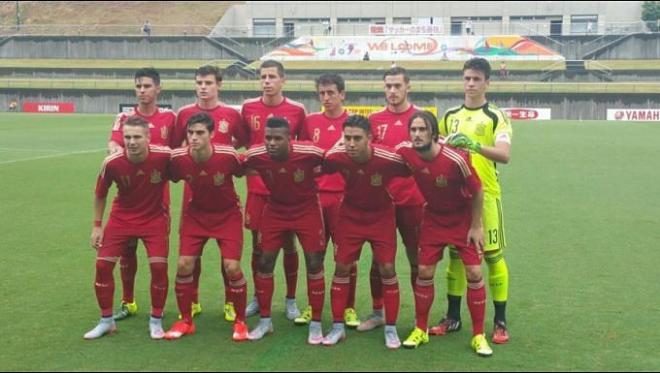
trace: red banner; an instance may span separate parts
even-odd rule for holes
[[[74,103],[70,102],[23,102],[23,112],[42,113],[75,113],[75,107]]]

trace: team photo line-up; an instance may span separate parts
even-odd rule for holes
[[[331,346],[346,339],[345,327],[364,332],[383,326],[387,348],[414,348],[429,342],[429,335],[444,335],[461,330],[461,300],[465,296],[472,323],[471,347],[480,357],[493,355],[485,331],[486,287],[488,283],[495,312],[490,340],[498,345],[509,342],[505,313],[508,296],[508,270],[502,253],[506,245],[496,163],[509,163],[512,133],[509,117],[485,99],[492,71],[487,59],[473,58],[463,66],[464,104],[447,110],[439,117],[408,102],[411,85],[407,70],[394,66],[383,74],[386,107],[368,116],[352,115],[344,106],[346,91],[344,78],[336,74],[323,74],[315,82],[323,112],[307,114],[303,105],[283,96],[286,75],[282,64],[272,60],[262,62],[259,72],[262,96],[246,100],[239,111],[219,101],[223,75],[216,66],[201,66],[195,73],[196,102],[175,111],[158,107],[160,76],[154,68],[141,68],[135,74],[136,107],[117,116],[96,185],[91,245],[96,251],[95,291],[102,318],[83,338],[92,340],[117,331],[116,321],[138,313],[133,289],[137,270],[137,241],[143,240],[151,272],[151,315],[148,326],[151,338],[173,340],[195,333],[194,317],[202,311],[198,296],[202,249],[213,238],[220,249],[224,287],[224,319],[233,323],[233,341],[256,341],[273,332],[271,313],[276,258],[282,248],[286,288],[285,315],[296,325],[308,325],[308,344]],[[161,322],[168,291],[170,181],[184,183],[178,259],[174,287],[180,314],[167,332]],[[414,294],[415,326],[402,344],[396,326],[400,303],[399,284],[395,269],[398,229],[410,267],[410,284]],[[361,322],[355,309],[357,266],[363,244],[369,243],[374,254],[369,278],[373,311]],[[447,247],[447,313],[437,325],[429,326],[429,313],[435,297],[435,270]],[[251,231],[251,268],[255,291],[248,304],[247,280],[242,271],[243,226]],[[307,273],[307,306],[299,310],[295,299],[299,260],[296,238],[302,251]],[[113,312],[114,282],[113,269],[119,263],[122,288],[122,304]],[[333,324],[324,333],[322,319],[328,276]],[[242,207],[234,186],[234,178],[247,178],[247,199]],[[335,268],[331,276],[324,264],[326,250],[332,240]],[[108,193],[113,183],[118,188],[107,221],[103,222]],[[247,317],[258,314],[261,318],[249,330]],[[486,262],[487,273],[482,273],[481,260]]]

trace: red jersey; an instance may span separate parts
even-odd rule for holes
[[[105,198],[113,181],[117,186],[118,192],[113,202],[110,218],[114,222],[130,229],[159,226],[163,217],[167,222],[168,210],[163,199],[169,177],[168,171],[171,149],[154,145],[149,145],[149,152],[144,162],[134,163],[128,160],[126,152],[112,154],[105,159],[98,177],[95,193],[97,198]]]
[[[419,188],[426,199],[426,208],[436,214],[454,216],[471,216],[471,200],[473,195],[481,189],[481,183],[471,164],[469,152],[447,146],[442,143],[440,152],[434,160],[428,161],[421,159],[410,142],[399,144],[397,151],[404,159],[411,170]]]
[[[174,144],[173,140],[177,116],[172,110],[165,108],[158,108],[156,112],[150,116],[146,116],[139,112],[137,106],[127,112],[119,113],[116,117],[111,134],[110,140],[124,147],[123,130],[123,124],[130,116],[137,116],[141,117],[149,122],[150,136],[150,143],[156,145],[172,147],[178,146],[180,144]]]
[[[268,203],[270,208],[287,215],[299,215],[306,212],[310,208],[318,208],[317,186],[314,177],[319,167],[323,162],[324,151],[308,142],[291,141],[288,158],[283,161],[273,160],[267,151],[265,145],[254,146],[248,150],[244,165],[245,169],[253,169],[259,173],[270,193]]]
[[[201,108],[198,104],[192,104],[182,107],[177,114],[177,118],[174,138],[173,140],[178,148],[187,138],[187,121],[194,115],[201,112],[205,112],[213,118],[214,122],[214,133],[211,140],[212,144],[233,146],[234,145],[242,146],[246,144],[248,140],[246,131],[242,121],[242,118],[239,112],[233,108],[220,102],[215,108],[210,110]]]
[[[281,117],[288,120],[290,128],[290,135],[292,140],[300,138],[300,134],[306,114],[306,112],[303,104],[286,98],[280,104],[273,106],[269,106],[264,103],[262,97],[244,100],[241,112],[244,125],[248,128],[249,138],[248,144],[250,147],[264,143],[265,127],[267,119],[271,117]],[[249,193],[267,195],[269,192],[261,179],[257,176],[251,176],[247,178],[247,184]]]
[[[312,141],[313,144],[325,150],[329,150],[341,139],[343,132],[343,124],[349,116],[349,112],[345,110],[338,118],[329,118],[326,113],[320,112],[311,114],[306,117],[301,134],[301,139],[307,141]],[[342,192],[344,189],[344,180],[340,174],[336,173],[329,175],[325,174],[316,178],[320,192]]]
[[[379,211],[392,206],[393,201],[386,187],[394,177],[403,177],[411,174],[405,165],[403,158],[387,147],[379,145],[372,145],[370,160],[364,163],[358,163],[349,157],[344,146],[339,146],[328,151],[324,165],[324,172],[340,172],[345,180],[346,185],[344,198],[342,204],[367,212]]]
[[[375,138],[374,142],[388,146],[394,147],[405,141],[410,141],[408,123],[413,114],[422,109],[412,104],[409,109],[400,113],[395,113],[391,111],[386,107],[381,111],[374,113],[369,116],[369,120],[372,126],[372,132]],[[395,205],[421,205],[425,202],[419,190],[416,186],[413,178],[398,179],[392,181],[388,187],[394,199]]]
[[[201,217],[200,221],[212,221],[214,216],[218,216],[218,213],[232,212],[240,208],[239,200],[234,188],[233,177],[242,175],[242,169],[237,152],[232,146],[226,146],[214,145],[211,157],[204,162],[200,163],[195,162],[191,154],[190,146],[174,150],[172,154],[170,170],[172,181],[177,182],[183,179],[192,191],[191,198],[187,201],[187,205],[184,209],[187,213]]]

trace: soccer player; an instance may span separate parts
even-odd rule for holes
[[[409,139],[407,124],[412,115],[421,109],[407,101],[411,88],[410,81],[407,71],[400,67],[394,67],[384,73],[383,79],[387,105],[384,109],[369,116],[374,136],[374,142],[388,146],[392,148]],[[392,196],[395,204],[396,225],[403,241],[410,266],[410,282],[413,290],[417,273],[417,256],[419,236],[419,227],[421,222],[424,199],[420,193],[412,177],[396,178],[387,186]],[[375,261],[371,269],[370,282],[373,305],[373,312],[367,319],[358,326],[357,331],[368,331],[384,324],[382,290],[379,272]]]
[[[222,266],[228,282],[229,292],[227,300],[232,302],[237,312],[234,325],[233,340],[238,341],[247,340],[247,327],[245,323],[246,281],[241,270],[240,261],[243,244],[242,219],[238,197],[235,191],[232,176],[242,176],[242,168],[237,153],[233,147],[213,144],[215,119],[205,112],[201,112],[189,117],[187,124],[187,146],[173,151],[171,163],[171,178],[174,183],[184,179],[190,190],[190,198],[184,201],[187,205],[182,215],[180,230],[180,251],[175,287],[178,306],[182,316],[165,335],[165,339],[177,339],[187,334],[194,334],[195,328],[192,317],[192,299],[194,291],[193,274],[196,260],[201,254],[204,246],[209,239],[215,239],[221,250]]]
[[[168,289],[167,263],[169,236],[169,215],[167,205],[163,203],[167,185],[170,148],[150,145],[149,124],[145,119],[135,116],[126,120],[123,124],[125,151],[112,154],[104,160],[96,185],[94,206],[95,214],[91,238],[91,244],[97,251],[95,288],[97,300],[101,310],[101,319],[97,326],[84,335],[84,339],[95,339],[117,330],[112,315],[114,291],[113,269],[128,241],[137,238],[142,240],[146,248],[151,270],[151,294],[152,306],[149,326],[151,339],[163,339],[162,316]],[[117,185],[118,191],[105,229],[101,228],[105,208],[107,195],[113,182]]]
[[[508,117],[499,109],[487,101],[486,92],[490,82],[491,67],[487,60],[475,57],[464,64],[463,73],[465,100],[462,106],[448,110],[440,120],[439,127],[441,136],[449,136],[447,140],[450,145],[467,149],[471,152],[473,165],[482,182],[484,191],[484,206],[483,221],[485,236],[485,260],[487,264],[489,275],[488,281],[495,308],[494,327],[492,341],[498,344],[507,343],[509,339],[505,315],[509,280],[508,269],[503,257],[503,250],[506,245],[502,215],[501,198],[501,189],[497,178],[496,163],[508,163],[510,158],[512,130]],[[459,259],[456,251],[452,249],[447,273],[448,283],[448,313],[438,326],[431,328],[430,333],[440,335],[459,330],[461,326],[460,311],[460,302],[466,286],[463,264]]]
[[[213,119],[214,127],[211,141],[213,145],[233,146],[239,147],[247,143],[247,137],[240,113],[236,110],[220,101],[219,96],[219,91],[222,85],[222,73],[216,66],[206,65],[198,68],[195,73],[195,89],[197,98],[195,103],[182,107],[177,114],[176,128],[173,140],[177,147],[181,145],[186,141],[188,128],[187,123],[192,116],[202,112],[206,113]],[[194,317],[202,311],[198,292],[202,263],[200,254],[197,258],[194,268],[193,277],[192,313]],[[221,269],[223,278],[225,292],[224,315],[225,320],[231,322],[235,321],[236,315],[235,305],[230,301],[230,286],[224,265]],[[184,186],[184,208],[188,206],[186,202],[190,195],[189,185]]]
[[[472,347],[480,356],[491,356],[492,351],[484,335],[484,324],[486,293],[480,268],[483,250],[483,230],[482,221],[483,193],[480,181],[471,165],[469,153],[438,143],[438,122],[431,112],[417,112],[410,118],[409,129],[411,142],[402,143],[397,148],[397,152],[402,156],[413,173],[418,186],[426,201],[420,237],[419,272],[415,288],[415,328],[402,345],[407,348],[415,348],[428,341],[428,317],[434,298],[434,275],[437,263],[441,260],[446,245],[454,245],[466,267],[468,285],[467,296],[473,327]]]
[[[346,96],[344,79],[338,74],[323,74],[316,81],[316,88],[324,111],[310,114],[306,117],[300,139],[313,142],[313,144],[327,151],[340,141],[342,134],[343,123],[350,115],[343,105]],[[326,243],[331,238],[336,243],[336,236],[339,208],[343,194],[344,184],[342,176],[338,173],[330,175],[323,174],[316,178],[326,231]],[[355,295],[357,276],[357,268],[355,264],[351,270],[351,286],[349,292],[349,298],[344,315],[345,324],[349,327],[354,328],[360,324],[355,308]],[[308,324],[311,319],[311,307],[307,307],[299,318],[294,319],[295,324],[301,325]]]
[[[284,67],[279,61],[267,60],[260,65],[260,79],[262,90],[262,96],[246,100],[243,104],[241,113],[245,124],[249,131],[249,146],[260,145],[264,143],[264,127],[267,119],[271,117],[280,117],[286,119],[289,123],[289,133],[292,139],[298,138],[306,115],[304,105],[283,96],[282,90],[286,81]],[[259,175],[248,176],[247,181],[248,192],[245,209],[245,227],[251,230],[253,252],[251,261],[252,265],[253,279],[257,272],[257,265],[261,251],[257,238],[264,207],[269,193]],[[301,315],[295,300],[297,283],[298,264],[299,260],[292,235],[291,237],[285,241],[283,261],[287,287],[286,298],[286,316],[289,320],[293,320]],[[256,295],[247,307],[247,313],[248,317],[259,312],[259,304]]]
[[[136,116],[143,118],[149,122],[150,142],[154,145],[174,147],[173,136],[176,119],[175,113],[169,109],[158,107],[157,99],[161,91],[159,72],[153,68],[148,67],[137,70],[134,77],[137,105],[128,112],[118,114],[115,120],[108,145],[108,154],[120,153],[124,151],[123,124],[129,117]],[[133,239],[128,241],[120,256],[120,270],[123,294],[120,307],[114,315],[115,320],[120,320],[136,314],[138,309],[137,303],[134,298],[134,286],[137,270],[137,240]],[[169,204],[169,193],[165,192],[165,203]]]
[[[396,242],[395,208],[391,197],[386,187],[394,177],[401,177],[410,175],[401,157],[388,147],[372,143],[371,124],[366,117],[352,114],[343,124],[343,145],[339,145],[327,152],[324,167],[324,172],[340,172],[345,181],[344,197],[340,207],[338,227],[342,227],[336,233],[335,259],[336,265],[331,294],[333,319],[333,327],[323,341],[324,345],[333,345],[345,338],[344,315],[348,298],[351,266],[359,259],[362,246],[366,241],[371,244],[373,255],[378,266],[382,283],[385,314],[385,342],[387,347],[393,349],[399,348],[401,344],[396,329],[396,324],[399,308],[399,288],[395,270]]]
[[[248,335],[250,340],[256,340],[273,331],[271,316],[271,305],[274,286],[273,271],[279,250],[294,233],[300,242],[304,253],[307,271],[307,284],[309,304],[312,308],[312,320],[309,326],[308,344],[319,345],[323,340],[321,321],[325,293],[324,272],[323,266],[326,242],[321,209],[317,194],[317,188],[314,176],[324,160],[324,151],[308,142],[290,141],[289,122],[285,118],[271,117],[266,121],[265,144],[253,146],[247,153],[244,167],[259,173],[270,193],[263,211],[262,221],[259,228],[259,238],[262,251],[255,280],[261,318],[258,324]]]

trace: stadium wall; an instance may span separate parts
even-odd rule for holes
[[[0,58],[60,58],[83,59],[207,59],[235,59],[235,56],[212,43],[205,37],[192,36],[188,37],[115,37],[111,36],[101,37],[42,36],[14,36],[0,44]]]
[[[494,94],[489,94],[489,101],[500,107],[550,108],[552,112],[552,119],[589,120],[606,120],[608,108],[636,108],[643,109],[660,108],[660,95],[628,94],[623,95],[617,94]],[[128,91],[63,91],[1,90],[0,95],[0,103],[5,111],[11,100],[18,99],[20,108],[23,102],[30,101],[71,102],[75,104],[76,112],[87,113],[117,113],[120,104],[133,103],[136,98]],[[419,94],[412,94],[411,101],[420,106],[436,106],[440,112],[463,103],[459,94]],[[163,92],[160,102],[164,104],[171,104],[175,109],[195,101],[193,92],[176,91],[178,92]],[[356,94],[352,96],[349,92],[346,105],[377,106],[385,105],[382,94]],[[320,107],[317,99],[314,95],[293,93],[288,97],[304,103],[309,112],[319,111]],[[224,92],[221,99],[228,104],[241,104],[244,100],[255,96],[255,92]]]

